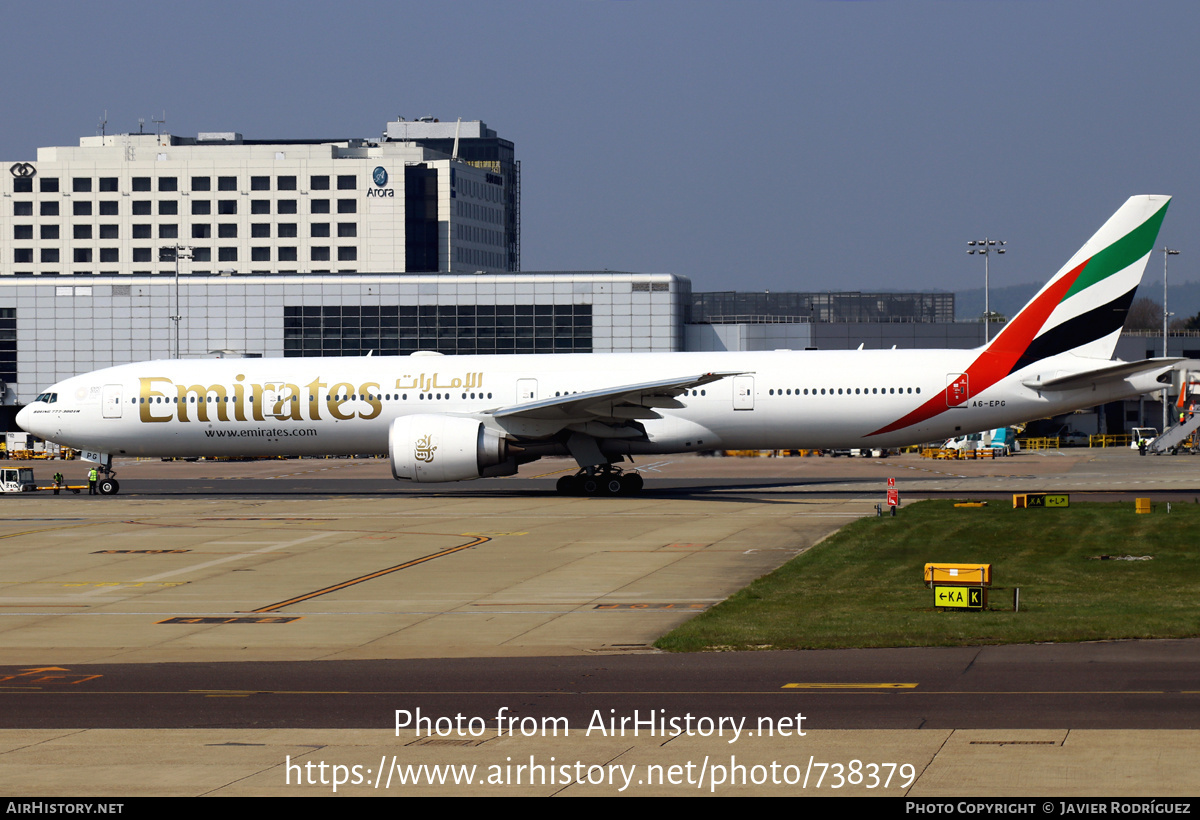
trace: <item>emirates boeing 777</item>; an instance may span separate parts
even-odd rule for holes
[[[169,360],[120,365],[67,379],[46,389],[17,415],[19,426],[37,436],[80,450],[106,472],[100,489],[111,494],[120,488],[111,472],[113,456],[246,456],[387,453],[395,478],[419,482],[442,482],[515,474],[519,465],[550,455],[572,455],[580,471],[559,481],[559,492],[634,493],[643,487],[640,473],[617,466],[630,457],[723,449],[892,447],[995,428],[1159,390],[1177,360],[1112,361],[1115,345],[1169,204],[1166,196],[1134,196],[1125,203],[989,344],[974,350],[882,350],[450,356],[425,351],[397,357]]]

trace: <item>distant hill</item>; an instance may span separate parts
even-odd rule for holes
[[[990,302],[992,310],[1010,318],[1033,297],[1042,285],[1030,283],[991,289]],[[1188,318],[1200,313],[1200,282],[1170,283],[1168,297],[1168,310],[1175,315],[1171,318]],[[955,311],[957,320],[966,321],[981,317],[984,311],[984,288],[955,291]],[[1138,289],[1138,296],[1149,298],[1160,304],[1162,300],[1162,280],[1144,281]]]

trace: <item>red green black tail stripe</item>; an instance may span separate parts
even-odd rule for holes
[[[878,435],[897,431],[929,419],[966,401],[969,395],[979,393],[1011,374],[1046,358],[1068,351],[1109,335],[1121,327],[1136,292],[1136,287],[1102,305],[1065,320],[1042,333],[1046,322],[1058,307],[1072,297],[1130,267],[1150,253],[1167,209],[1167,203],[1139,226],[1053,281],[1018,314],[966,370],[965,377],[969,390],[962,390],[963,376],[900,419],[868,435]]]

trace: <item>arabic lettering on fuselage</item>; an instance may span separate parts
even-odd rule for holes
[[[279,380],[250,383],[239,373],[232,384],[182,384],[164,376],[139,377],[140,390],[137,398],[140,421],[146,423],[178,421],[183,422],[293,420],[319,421],[325,418],[341,420],[377,418],[382,412],[383,393],[391,393],[374,380],[357,384],[349,382],[327,382],[318,377],[305,385]],[[414,375],[407,374],[395,380],[394,391],[415,391],[419,394],[437,390],[475,390],[482,387],[483,372],[472,372],[442,380],[439,373]]]
[[[446,384],[439,383],[439,373],[434,373],[431,379],[425,372],[416,377],[407,374],[396,380],[395,389],[402,390],[418,390],[418,392],[426,392],[439,389],[464,389],[469,390],[482,386],[483,372],[469,372],[465,378],[454,377]],[[412,379],[411,383],[405,384],[401,380]]]

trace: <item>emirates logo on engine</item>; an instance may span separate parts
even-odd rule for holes
[[[431,444],[431,435],[426,435],[416,441],[414,448],[414,457],[418,460],[427,463],[433,462],[434,457],[434,453],[438,447]]]

